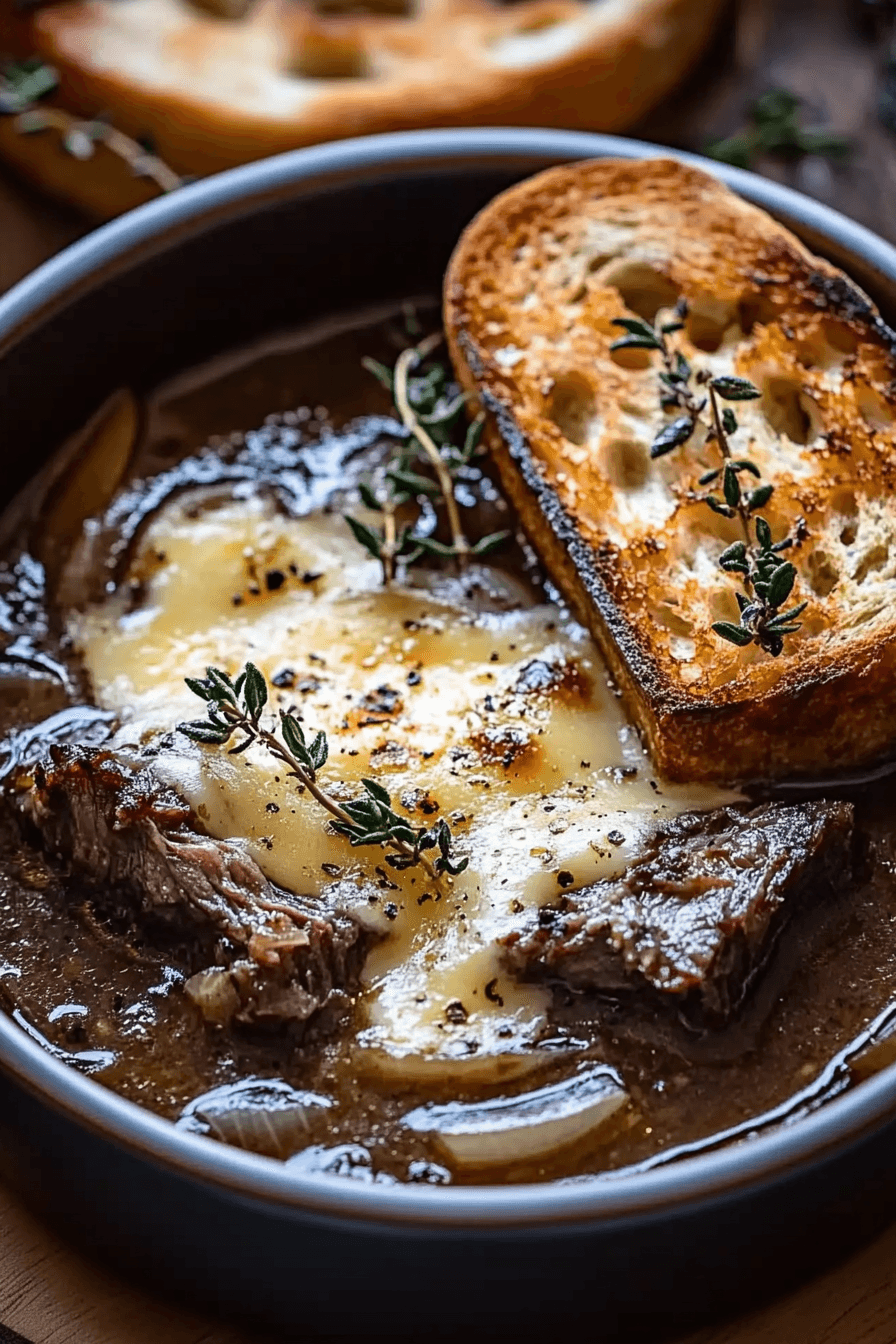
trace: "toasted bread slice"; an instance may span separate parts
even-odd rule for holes
[[[457,376],[488,410],[487,439],[504,484],[549,572],[596,638],[660,773],[673,780],[743,781],[844,772],[886,759],[896,752],[896,443],[896,339],[864,293],[763,212],[745,203],[711,176],[672,160],[586,162],[547,171],[499,196],[468,226],[445,277],[446,327]],[[690,307],[685,330],[668,337],[697,370],[751,379],[762,399],[739,403],[732,448],[755,463],[775,492],[762,511],[776,538],[797,537],[790,555],[799,575],[789,603],[808,602],[799,631],[788,635],[778,658],[757,646],[735,647],[713,632],[713,622],[738,622],[737,577],[720,570],[718,556],[742,535],[739,520],[722,518],[705,505],[697,481],[721,459],[701,427],[684,447],[652,461],[649,450],[659,430],[682,412],[661,409],[660,356],[644,349],[611,350],[622,333],[614,318],[639,316],[652,322],[683,297]]]
[[[158,0],[68,0],[18,8],[0,2],[0,50],[44,59],[59,71],[61,106],[89,118],[103,111],[122,132],[152,141],[159,156],[180,175],[202,175],[316,142],[387,131],[460,125],[529,125],[617,131],[635,123],[683,78],[707,43],[725,0],[433,0]],[[147,188],[105,152],[75,164],[59,151],[58,135],[20,137],[10,133],[0,137],[0,153],[43,186],[104,217],[135,205]],[[56,153],[41,152],[40,138],[48,141]]]

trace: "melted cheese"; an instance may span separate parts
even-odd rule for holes
[[[382,934],[364,969],[366,1028],[360,1039],[362,1065],[415,1071],[494,1068],[512,1073],[530,1057],[524,1049],[544,1029],[548,997],[541,989],[512,982],[502,967],[498,940],[531,907],[624,868],[656,819],[672,812],[717,805],[719,793],[657,784],[588,635],[552,605],[534,605],[518,584],[493,570],[477,575],[488,602],[476,601],[454,579],[422,573],[419,587],[382,588],[380,566],[357,546],[341,518],[325,514],[291,520],[258,495],[217,503],[193,496],[168,506],[148,530],[127,582],[100,606],[71,618],[71,631],[92,677],[97,701],[122,716],[119,744],[139,742],[203,711],[183,682],[213,664],[234,673],[251,658],[271,684],[272,706],[296,710],[310,730],[325,729],[331,748],[323,779],[337,796],[357,794],[362,776],[377,777],[420,826],[444,815],[470,868],[434,896],[419,869],[396,874],[379,850],[355,848],[328,832],[320,809],[260,747],[238,756],[196,746],[180,735],[157,758],[156,771],[186,797],[212,836],[241,838],[270,879],[298,893],[327,893]]]

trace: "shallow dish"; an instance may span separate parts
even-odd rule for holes
[[[658,1332],[719,1310],[747,1304],[822,1264],[880,1226],[896,1206],[890,1149],[896,1134],[896,1082],[888,1071],[792,1126],[651,1172],[563,1185],[434,1189],[383,1186],[301,1175],[278,1164],[185,1134],[67,1068],[41,1049],[11,1019],[0,1015],[0,1167],[32,1201],[76,1231],[79,1245],[114,1257],[161,1288],[307,1332],[354,1333],[384,1325],[397,1334],[578,1322],[587,1312],[599,1334]],[[351,307],[437,290],[452,245],[477,208],[505,186],[550,164],[583,157],[656,155],[653,145],[572,133],[476,130],[386,136],[302,151],[210,179],[109,225],[56,258],[0,300],[0,384],[7,448],[5,487],[11,495],[54,448],[125,378],[139,390],[256,335]],[[889,314],[896,311],[896,250],[828,209],[748,174],[707,165],[853,275]]]

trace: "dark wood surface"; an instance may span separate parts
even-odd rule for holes
[[[648,118],[634,133],[651,140],[700,152],[710,142],[729,135],[744,126],[751,103],[771,88],[786,88],[805,100],[805,124],[822,126],[850,138],[852,149],[845,161],[836,164],[814,156],[790,163],[767,155],[755,165],[760,172],[829,204],[896,243],[896,135],[881,123],[878,114],[887,36],[885,26],[860,22],[859,16],[871,7],[860,0],[742,0],[686,88]]]
[[[808,120],[849,136],[854,150],[842,165],[815,156],[788,163],[766,157],[758,166],[763,172],[833,205],[896,243],[896,135],[881,124],[877,116],[884,43],[856,22],[862,0],[746,0],[734,5],[715,45],[687,86],[633,132],[644,138],[694,151],[741,128],[753,99],[772,87],[785,87],[805,98]],[[262,1344],[258,1337],[146,1297],[82,1258],[45,1229],[11,1197],[0,1191],[0,1321],[37,1344]],[[686,1344],[893,1344],[896,1339],[896,1227],[842,1266],[776,1304],[735,1323],[698,1332]],[[88,223],[41,199],[0,170],[0,291],[89,228]],[[649,1292],[649,1267],[645,1267],[645,1292]]]

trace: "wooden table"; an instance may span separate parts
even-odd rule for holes
[[[881,51],[851,22],[850,11],[861,8],[857,0],[743,0],[690,85],[640,127],[642,137],[693,149],[740,128],[750,101],[771,86],[787,86],[805,99],[813,118],[853,137],[856,146],[847,163],[835,167],[816,157],[791,165],[765,159],[761,169],[827,201],[896,242],[896,135],[882,128],[876,116]],[[0,1322],[35,1344],[264,1344],[261,1337],[147,1297],[104,1270],[89,1263],[40,1224],[10,1196],[0,1191]],[[896,1339],[896,1226],[844,1265],[773,1306],[727,1326],[703,1330],[682,1344],[893,1344]],[[85,230],[84,221],[42,201],[0,172],[0,291]]]

